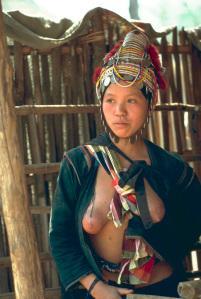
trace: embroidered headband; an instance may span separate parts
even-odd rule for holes
[[[112,83],[120,85],[123,87],[128,87],[132,85],[136,82],[140,83],[140,89],[147,100],[153,104],[155,104],[157,100],[157,88],[166,89],[166,82],[163,76],[164,69],[161,65],[158,52],[155,46],[151,44],[147,35],[143,31],[135,29],[127,34],[124,40],[114,47],[104,58],[103,68],[96,69],[93,78],[96,84],[96,93],[99,100],[101,100],[108,86]]]

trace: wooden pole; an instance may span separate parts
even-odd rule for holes
[[[2,206],[3,214],[7,231],[13,272],[14,284],[16,299],[44,299],[44,292],[42,280],[41,268],[38,253],[37,246],[30,210],[28,204],[28,200],[22,159],[18,137],[17,124],[14,108],[13,97],[12,92],[13,88],[12,83],[12,70],[7,51],[6,39],[5,38],[1,4],[0,0],[0,151],[1,155],[0,172],[0,191],[2,202]]]
[[[126,296],[126,299],[179,299],[179,297],[175,298],[176,297],[166,297],[162,296],[150,295],[145,295],[141,294],[143,295],[135,294],[130,294]]]
[[[185,299],[200,299],[201,291],[201,281],[199,280],[193,280],[195,281],[190,281],[180,282],[178,286],[178,292],[181,297]]]

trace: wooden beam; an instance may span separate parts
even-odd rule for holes
[[[98,105],[24,105],[20,106],[15,106],[15,110],[17,115],[22,116],[33,114],[41,115],[42,114],[46,115],[51,114],[58,114],[87,113],[98,113],[99,111],[100,106]],[[159,104],[155,106],[154,110],[157,111],[181,111],[186,112],[201,113],[201,105],[192,105],[177,103],[173,103],[167,104],[169,103],[165,104]]]
[[[181,298],[186,299],[200,299],[201,291],[201,280],[194,280],[190,281],[180,282],[178,286],[178,292],[181,297]]]
[[[59,171],[60,163],[39,163],[37,164],[27,164],[23,167],[25,167],[25,174],[46,174],[57,173]]]
[[[201,105],[195,105],[185,104],[174,102],[176,103],[159,104],[155,106],[154,110],[157,111],[179,111],[188,112],[201,113]]]
[[[0,257],[0,268],[6,268],[11,267],[11,260],[9,256],[5,256],[7,257]],[[39,255],[41,262],[47,261],[51,261],[52,259],[51,255],[49,254],[51,253],[40,253]]]
[[[15,106],[15,110],[17,115],[26,116],[24,115],[37,114],[46,114],[44,115],[53,114],[62,114],[69,113],[67,114],[78,113],[97,113],[99,110],[100,105],[24,105],[22,106]]]
[[[126,296],[126,299],[179,299],[179,298],[158,296],[150,295],[145,295],[131,294]],[[57,289],[46,289],[45,292],[45,298],[48,299],[56,299],[60,298],[60,290],[59,288]],[[4,294],[0,295],[0,299],[15,299],[15,298],[13,293],[6,293],[8,294]]]
[[[42,274],[40,262],[37,248],[37,244],[32,221],[32,217],[30,212],[24,172],[24,168],[21,153],[18,137],[17,122],[14,106],[13,95],[13,70],[8,55],[3,20],[1,5],[0,0],[0,148],[1,152],[0,175],[0,191],[2,203],[2,207],[7,234],[12,265],[15,294],[15,299],[45,299],[44,294]]]
[[[53,49],[49,49],[37,50],[30,47],[24,46],[22,48],[22,53],[25,55],[29,55],[35,52],[42,55],[46,55],[51,54],[52,50]],[[177,52],[183,54],[191,54],[192,51],[191,46],[187,45],[178,45],[177,48]],[[69,53],[70,53],[70,46],[66,45],[62,45],[64,46],[61,46],[61,53],[65,55]],[[170,53],[175,53],[175,49],[172,45],[168,45],[167,48],[167,52]],[[9,46],[9,49],[10,55],[14,55],[14,48],[13,46]],[[78,53],[81,53],[83,50],[84,49],[78,46],[76,49],[77,54]],[[161,51],[161,49],[159,45],[158,49],[160,53]],[[102,40],[106,39],[105,38],[103,35]],[[99,38],[99,42],[101,39],[102,38]],[[96,32],[95,34],[97,34]]]
[[[170,297],[159,296],[151,295],[144,295],[134,294],[130,294],[126,296],[126,299],[178,299],[180,298]]]
[[[58,173],[60,165],[60,163],[40,163],[38,164],[33,164],[25,165],[25,173],[28,174],[45,174]],[[180,155],[184,160],[189,162],[196,161],[200,161],[201,159],[201,155],[197,154],[194,154],[188,153],[186,154],[180,154]]]
[[[60,298],[61,292],[60,293],[60,288],[49,288],[45,289],[45,299],[56,299]],[[14,293],[7,293],[3,294],[0,294],[0,299],[15,299],[15,297]]]

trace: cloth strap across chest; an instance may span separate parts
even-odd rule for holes
[[[85,145],[87,149],[111,176],[115,192],[110,204],[110,210],[108,214],[113,221],[114,225],[117,227],[121,226],[124,218],[125,213],[129,213],[132,217],[139,218],[141,227],[140,231],[150,228],[153,224],[149,211],[148,206],[144,183],[144,178],[148,178],[155,175],[151,167],[144,161],[132,161],[123,153],[117,148],[98,145]],[[152,249],[148,248],[148,244],[143,241],[143,237],[131,235],[129,233],[129,228],[125,232],[122,248],[122,257],[121,268],[118,279],[118,283],[124,282],[128,282],[135,284],[147,283],[150,279],[151,271],[155,262],[155,255]],[[126,158],[130,160],[131,164],[127,171],[123,171],[119,161],[117,157],[116,152],[120,153]],[[136,216],[137,214],[141,216]]]

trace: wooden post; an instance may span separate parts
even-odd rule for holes
[[[150,295],[136,294],[130,294],[126,296],[126,299],[179,299],[179,297],[167,297],[154,295]],[[195,299],[197,299],[196,297]]]
[[[185,299],[199,299],[201,294],[201,281],[199,280],[191,280],[193,281],[188,281],[180,282],[178,286],[178,292],[181,297]]]
[[[17,125],[12,92],[12,70],[7,51],[6,39],[5,38],[1,4],[0,0],[0,152],[1,156],[0,171],[0,191],[2,203],[2,207],[4,219],[7,231],[11,258],[16,299],[44,299],[44,293],[40,263],[35,235],[33,228],[32,220],[28,202],[27,192],[24,173],[24,169],[21,155],[17,129]]]

